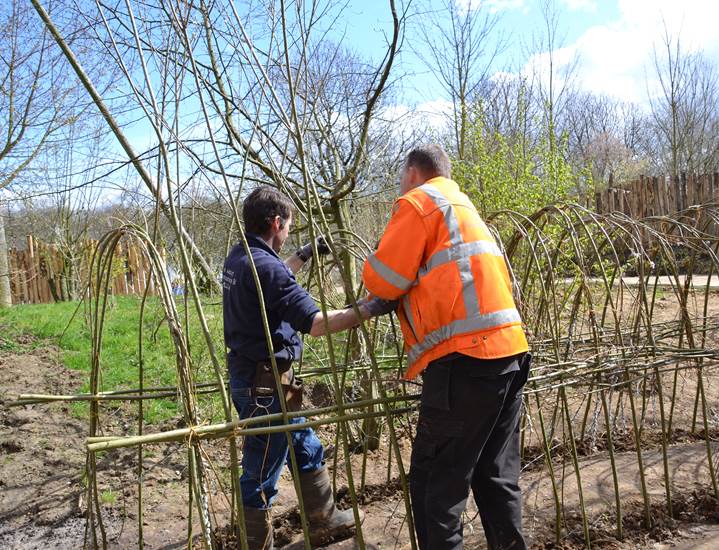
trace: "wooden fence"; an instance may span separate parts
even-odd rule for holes
[[[719,203],[719,171],[711,174],[697,175],[683,173],[679,176],[648,177],[644,176],[630,183],[615,187],[611,181],[608,188],[594,195],[597,213],[621,212],[632,218],[637,219],[653,216],[666,216],[694,205],[713,203]]]
[[[32,236],[28,236],[25,250],[14,248],[9,249],[9,258],[12,304],[31,303],[46,303],[80,298],[86,290],[89,282],[89,269],[93,254],[97,245],[97,241],[89,240],[74,248],[72,252],[62,250],[57,245],[40,242]],[[111,287],[112,294],[123,295],[142,295],[147,287],[150,294],[156,294],[149,264],[139,248],[131,242],[126,243],[120,242],[117,247],[112,272],[113,279]]]

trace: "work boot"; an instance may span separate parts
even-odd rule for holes
[[[322,466],[317,470],[300,474],[300,483],[304,506],[309,521],[310,539],[314,545],[329,537],[348,534],[355,525],[354,513],[351,509],[342,511],[337,508],[333,498],[331,482],[326,467]],[[359,510],[360,521],[364,520],[364,513]]]
[[[261,509],[248,507],[244,507],[245,529],[249,550],[274,550],[274,542],[272,525],[271,520],[271,514],[269,509]]]

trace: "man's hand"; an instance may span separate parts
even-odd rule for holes
[[[326,241],[325,236],[319,236],[316,241],[317,241],[317,250],[320,255],[327,255],[331,253],[329,246]]]
[[[313,256],[313,252],[312,243],[307,243],[296,251],[296,255],[304,262],[306,262]],[[317,250],[320,255],[326,255],[331,252],[329,246],[328,246],[324,236],[319,236],[316,240],[316,244]]]
[[[399,307],[399,300],[386,300],[376,297],[371,298],[365,298],[359,301],[357,305],[364,308],[368,314],[368,318],[384,315],[394,311]]]

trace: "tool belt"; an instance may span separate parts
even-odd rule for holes
[[[303,386],[301,380],[295,377],[290,361],[277,361],[277,365],[282,389],[288,411],[296,411],[301,409],[302,401]],[[252,396],[256,402],[258,398],[276,397],[277,393],[277,387],[273,371],[271,362],[266,361],[257,363],[256,365],[252,388]]]

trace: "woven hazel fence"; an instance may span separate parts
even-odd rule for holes
[[[639,219],[654,216],[667,216],[695,205],[719,203],[719,172],[699,175],[683,173],[678,176],[657,176],[653,177],[643,176],[629,183],[615,186],[611,180],[608,187],[604,190],[595,194],[595,205],[597,213],[606,214],[613,212],[620,212],[635,219]]]
[[[12,304],[34,304],[79,299],[88,288],[90,281],[90,270],[91,260],[98,244],[98,240],[89,240],[68,251],[55,244],[45,243],[28,234],[25,249],[11,248],[8,253]],[[112,278],[110,292],[115,295],[143,295],[147,286],[150,295],[156,295],[155,285],[150,275],[150,266],[145,257],[134,243],[120,244],[113,261]],[[95,287],[90,285],[89,290],[94,291]]]

